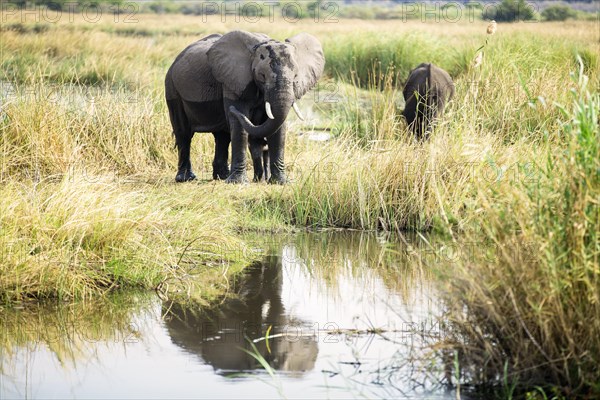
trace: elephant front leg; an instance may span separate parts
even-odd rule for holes
[[[267,138],[270,170],[271,175],[267,182],[273,184],[283,184],[287,183],[287,178],[285,173],[284,154],[286,127],[284,123],[276,132]]]
[[[248,135],[241,127],[241,126],[237,120],[231,119],[231,140],[232,154],[231,171],[229,176],[226,180],[227,183],[246,183],[248,180],[246,172],[246,153],[248,146]]]
[[[216,180],[218,179],[223,180],[227,179],[230,173],[228,164],[229,154],[229,145],[231,141],[229,132],[223,131],[218,132],[214,132],[213,134],[215,141],[215,153],[213,163],[213,179]]]

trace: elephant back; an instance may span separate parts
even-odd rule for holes
[[[222,90],[221,85],[212,75],[207,55],[208,51],[212,46],[222,35],[218,34],[213,34],[202,39],[190,45],[179,54],[171,66],[167,74],[166,81],[166,94],[167,100],[178,98],[188,102],[201,102],[212,101],[220,99]]]
[[[442,97],[446,101],[450,100],[453,97],[455,89],[453,81],[448,72],[441,68],[433,64],[430,64],[429,77],[429,82],[430,90],[432,90],[438,95]]]

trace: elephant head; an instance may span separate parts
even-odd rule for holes
[[[268,118],[259,125],[254,125],[250,120],[252,115],[244,115],[250,110],[239,110],[233,105],[229,107],[229,112],[237,118],[250,137],[267,137],[279,129],[285,121],[292,106],[299,112],[294,103],[314,86],[323,72],[325,61],[322,49],[318,40],[310,34],[302,33],[280,42],[272,39],[265,35],[239,31],[233,31],[221,37],[211,48],[207,54],[213,76],[223,85],[223,96],[231,101],[242,100],[245,105],[249,97],[254,97],[264,101],[264,110]]]

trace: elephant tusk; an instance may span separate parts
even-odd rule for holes
[[[271,106],[269,102],[267,100],[265,103],[265,108],[267,115],[270,119],[275,119],[272,113]]]
[[[292,106],[299,119],[303,121],[305,120],[299,108],[295,102],[294,102]]]
[[[245,115],[240,112],[232,105],[229,108],[230,113],[232,113],[239,119],[237,120],[243,119],[246,123],[247,125],[252,127],[256,127]]]

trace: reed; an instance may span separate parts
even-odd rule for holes
[[[597,365],[600,343],[597,334],[600,321],[600,217],[598,203],[600,188],[599,127],[600,97],[585,76],[583,62],[570,85],[572,89],[570,101],[556,108],[562,114],[556,147],[544,149],[538,157],[540,170],[538,174],[527,176],[510,184],[502,183],[493,191],[479,190],[477,199],[481,212],[476,229],[467,230],[456,244],[476,243],[481,251],[467,252],[451,266],[443,265],[447,286],[446,297],[451,305],[445,318],[450,322],[448,346],[460,354],[460,374],[462,380],[480,389],[509,387],[517,393],[539,386],[548,393],[562,393],[570,398],[597,396],[600,391]]]

